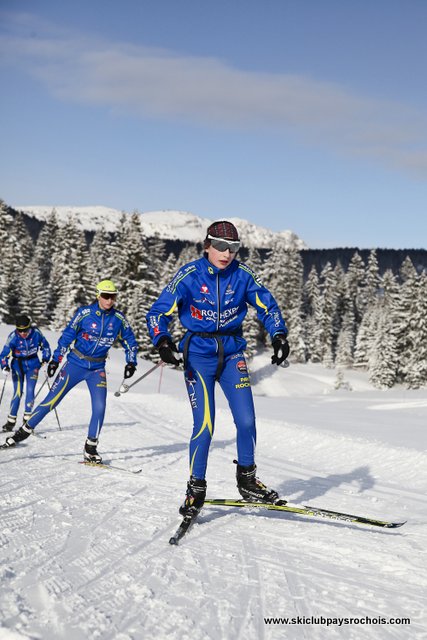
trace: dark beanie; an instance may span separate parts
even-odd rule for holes
[[[31,321],[29,317],[25,315],[20,315],[16,317],[15,325],[18,330],[22,330],[29,329],[31,325]]]
[[[212,236],[216,238],[238,241],[239,237],[238,232],[236,228],[231,222],[227,221],[218,221],[213,223],[208,227],[207,232],[207,236]]]

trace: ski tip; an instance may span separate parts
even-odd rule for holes
[[[178,538],[174,536],[172,536],[169,540],[169,544],[174,545],[178,545]]]

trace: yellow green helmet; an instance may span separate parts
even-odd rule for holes
[[[96,289],[97,297],[99,297],[101,293],[116,294],[118,293],[118,290],[115,284],[110,280],[105,279],[107,280],[103,280],[96,285]]]

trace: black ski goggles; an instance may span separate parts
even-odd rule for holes
[[[232,253],[237,253],[240,247],[240,240],[235,241],[218,238],[208,235],[207,238],[210,242],[213,248],[221,252],[224,252],[228,250]]]
[[[115,300],[117,296],[117,294],[115,293],[100,293],[100,297],[106,300],[110,299]]]
[[[23,329],[17,328],[16,330],[19,335],[23,338],[25,338],[29,335],[30,329],[31,328],[27,328]]]

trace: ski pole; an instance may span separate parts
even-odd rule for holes
[[[34,401],[35,401],[37,397],[40,393],[47,382],[47,378],[46,378],[41,385],[38,390],[34,397]]]
[[[56,418],[60,432],[62,429],[60,423],[59,418],[56,407],[54,407],[54,410]],[[47,384],[49,390],[50,392],[51,388],[49,384],[48,379],[47,373],[45,374],[46,376],[45,381]]]
[[[130,388],[131,388],[158,368],[158,367],[163,365],[163,361],[160,361],[156,364],[131,384],[130,385],[126,384],[125,383],[123,379],[123,381],[119,389],[119,390],[114,393],[115,396],[118,397],[122,394],[128,392]]]
[[[1,406],[2,399],[4,394],[6,382],[7,382],[8,374],[8,372],[5,372],[5,376],[4,381],[2,388],[2,390],[0,396],[0,404]]]

